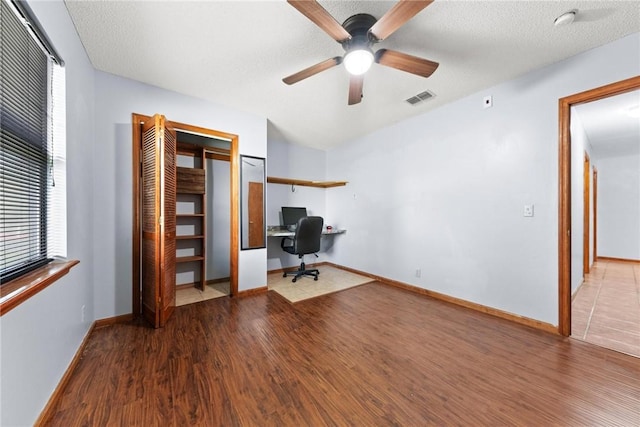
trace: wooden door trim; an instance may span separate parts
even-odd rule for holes
[[[137,316],[141,314],[140,273],[141,247],[140,225],[141,215],[140,197],[141,151],[141,127],[144,122],[150,120],[151,116],[144,115],[136,113],[132,113],[132,228],[132,313]],[[239,241],[238,237],[239,229],[238,217],[239,213],[239,140],[237,135],[171,121],[167,121],[175,130],[184,130],[216,137],[216,138],[230,141],[230,176],[231,180],[230,197],[231,233],[230,250],[230,290],[231,296],[238,296],[238,265]]]
[[[583,277],[586,277],[590,270],[590,204],[590,171],[591,167],[590,158],[587,152],[584,152],[583,175]]]
[[[559,178],[558,182],[559,196],[558,246],[559,316],[558,332],[564,336],[569,336],[571,332],[571,237],[570,233],[571,227],[571,148],[570,125],[571,106],[593,101],[624,93],[640,88],[640,75],[631,78],[572,95],[559,99]]]
[[[592,249],[593,253],[593,257],[594,263],[597,259],[597,173],[598,175],[597,168],[593,165],[592,185],[593,191],[593,205],[592,203],[593,210],[592,215],[593,213],[593,245]]]
[[[239,237],[240,231],[239,226],[240,204],[240,174],[239,145],[238,136],[234,135],[232,140],[230,154],[230,176],[231,190],[230,188],[231,203],[230,252],[230,293],[232,297],[238,296],[239,257]]]
[[[204,171],[205,183],[205,191],[200,196],[201,209],[200,211],[203,215],[201,222],[201,232],[204,238],[200,240],[200,255],[204,258],[200,263],[200,279],[198,287],[200,290],[204,291],[206,286],[206,270],[207,258],[206,254],[207,240],[207,221],[208,217],[207,208],[207,203],[206,182],[207,172],[205,152],[205,147],[200,147],[201,161],[201,167]]]

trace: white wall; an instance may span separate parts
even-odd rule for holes
[[[268,147],[267,172],[268,176],[306,180],[326,180],[326,152],[321,150],[288,143],[277,139],[269,135]],[[280,184],[268,184],[267,221],[268,225],[277,225],[281,223],[281,206],[298,206],[307,207],[309,215],[324,215],[326,204],[325,196],[327,190],[311,187],[295,186],[293,193],[291,186]]]
[[[335,262],[541,320],[557,324],[557,98],[640,74],[640,42],[636,34],[380,131],[309,161],[305,149],[283,147],[278,158],[278,142],[269,141],[269,175],[306,179],[350,180],[348,186],[325,190],[312,189],[292,195],[268,185],[269,224],[273,218],[272,192],[279,205],[306,205],[313,214],[323,215],[329,224],[349,229],[326,256]],[[94,72],[79,41],[62,0],[29,3],[66,63],[67,99],[68,256],[82,261],[65,277],[0,318],[1,425],[31,425],[39,415],[93,320],[131,313],[131,112],[151,115],[159,111],[171,120],[240,134],[240,154],[267,157],[266,119],[100,72]],[[266,284],[266,250],[240,251],[239,264],[240,291]],[[523,203],[536,203],[535,218],[521,218]],[[482,94],[494,94],[494,108],[481,111]],[[414,278],[415,268],[422,268],[422,279]],[[80,319],[82,305],[86,307],[86,321]]]
[[[207,159],[207,190],[208,198],[206,210],[207,214],[207,262],[206,271],[208,280],[230,277],[230,270],[229,266],[230,260],[229,252],[230,248],[230,162],[218,160]]]
[[[230,277],[230,171],[230,162],[207,158],[206,163],[206,262],[206,280],[210,280]],[[200,262],[190,262],[176,264],[176,285],[191,284],[200,280]],[[200,195],[189,194],[177,194],[177,213],[191,213],[202,212]],[[176,235],[197,235],[202,233],[199,219],[195,218],[183,219],[177,223]],[[189,256],[198,254],[197,242],[190,240],[176,241],[176,256]],[[178,167],[201,168],[201,159],[194,156],[178,155],[176,163]]]
[[[480,92],[422,115],[383,129],[328,152],[327,162],[328,176],[349,181],[349,185],[327,191],[327,216],[349,231],[336,243],[331,259],[337,263],[509,312],[553,324],[558,324],[558,99],[579,92],[640,74],[640,34],[635,34]],[[523,204],[535,204],[534,218],[523,218]],[[482,109],[482,97],[493,94],[494,107]],[[421,269],[421,279],[415,276],[416,269]]]
[[[633,260],[640,260],[640,154],[600,158],[597,159],[598,175],[598,189],[597,246],[598,256],[618,258]]]
[[[583,281],[584,231],[584,154],[586,151],[590,158],[592,150],[588,137],[584,130],[582,122],[575,108],[571,108],[571,113],[571,294],[575,292]],[[589,221],[593,221],[592,209],[591,209]],[[592,236],[592,229],[590,224],[590,240]],[[593,196],[590,193],[590,204],[593,200]],[[592,173],[590,172],[590,182],[592,182]]]
[[[284,142],[270,135],[268,145],[267,175],[276,177],[306,180],[326,180],[326,155],[324,151]],[[267,184],[267,225],[282,225],[281,212],[281,206],[306,207],[309,215],[322,216],[327,224],[331,224],[331,219],[326,217],[326,194],[334,189],[328,189],[300,186],[294,186],[294,192],[291,185],[275,184]],[[300,262],[299,257],[287,253],[282,250],[280,244],[281,238],[267,238],[267,270],[273,270],[297,266]],[[341,236],[325,236],[322,240],[321,250],[317,259],[312,255],[305,256],[305,261],[309,263],[320,262],[327,260],[327,254],[333,250],[333,242]]]
[[[131,257],[132,213],[131,116],[133,112],[147,115],[162,114],[169,120],[189,124],[239,135],[240,153],[264,157],[266,153],[266,119],[236,111],[202,100],[101,72],[96,72],[96,110],[95,189],[94,206],[95,280],[97,285],[95,295],[96,318],[106,318],[131,312]],[[266,285],[266,250],[255,250],[253,256],[248,257],[241,250],[239,260],[239,289],[243,290]]]
[[[66,64],[67,148],[67,201],[68,257],[81,261],[67,275],[0,318],[1,349],[0,354],[0,426],[22,426],[33,425],[68,366],[94,318],[93,301],[93,212],[92,195],[93,189],[94,111],[94,71],[81,45],[62,1],[28,2]],[[80,318],[83,305],[86,309],[85,321]]]

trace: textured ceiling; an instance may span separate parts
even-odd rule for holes
[[[270,135],[296,143],[323,149],[345,142],[551,63],[604,44],[640,30],[640,4],[636,1],[436,1],[376,47],[393,49],[439,62],[441,67],[427,79],[375,64],[365,77],[363,102],[353,106],[347,106],[348,74],[340,65],[291,86],[284,85],[282,78],[325,59],[344,54],[342,47],[285,1],[128,1],[66,0],[67,7],[91,61],[97,69],[260,115],[268,119]],[[381,1],[319,1],[340,23],[354,13],[369,13],[379,19],[395,2]],[[558,15],[574,8],[579,10],[576,21],[571,26],[553,27],[553,21]],[[435,93],[435,98],[412,107],[404,100],[425,90]]]
[[[631,116],[628,111],[633,108],[640,109],[640,90],[631,92],[576,106],[574,110],[577,114],[592,147],[594,157],[605,157],[638,154],[640,153],[640,118]]]

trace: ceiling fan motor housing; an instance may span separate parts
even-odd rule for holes
[[[360,48],[370,48],[371,45],[377,41],[374,37],[369,35],[369,29],[377,22],[376,18],[369,14],[356,14],[346,19],[342,25],[345,30],[351,35],[350,39],[345,40],[341,43],[343,47],[347,52],[353,49]]]

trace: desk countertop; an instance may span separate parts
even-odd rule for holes
[[[278,226],[272,227],[270,225],[267,229],[267,237],[291,237],[295,235],[295,232],[286,230]],[[325,227],[322,232],[322,235],[327,235],[342,234],[347,231],[344,229],[339,229],[333,228],[330,230],[328,230]]]

